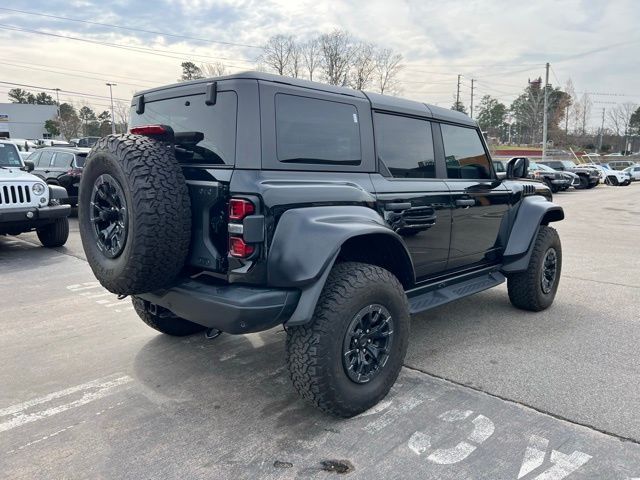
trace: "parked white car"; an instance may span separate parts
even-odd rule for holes
[[[608,165],[604,164],[597,164],[593,163],[591,164],[580,164],[583,166],[595,168],[600,172],[600,177],[602,181],[608,185],[617,186],[628,186],[631,182],[631,178],[630,174],[620,170],[615,170],[611,169]]]
[[[640,164],[635,164],[637,165],[630,166],[623,170],[623,172],[628,173],[630,176],[632,181],[636,181],[640,180]]]
[[[60,199],[67,197],[63,187],[48,185],[41,179],[25,171],[25,167],[16,145],[11,142],[0,141],[0,235],[14,235],[35,230],[41,243],[46,247],[57,247],[65,244],[69,234],[68,218],[70,211],[70,205],[60,205]]]

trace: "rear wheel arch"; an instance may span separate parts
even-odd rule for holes
[[[341,246],[336,262],[344,262],[349,261],[375,265],[385,269],[395,275],[406,290],[412,287],[416,283],[412,261],[406,249],[399,240],[388,234],[376,233],[370,234],[356,235],[346,240]]]

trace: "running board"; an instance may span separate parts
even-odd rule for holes
[[[420,288],[417,288],[407,292],[411,314],[416,314],[473,294],[480,292],[498,285],[504,282],[506,278],[503,274],[493,269],[491,272],[470,278],[466,277],[458,281],[452,280]]]

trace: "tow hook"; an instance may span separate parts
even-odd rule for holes
[[[214,328],[207,328],[205,332],[205,338],[209,340],[212,340],[216,338],[222,334],[222,331]]]

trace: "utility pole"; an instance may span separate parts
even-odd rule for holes
[[[543,123],[543,144],[542,157],[544,161],[546,158],[547,144],[548,124],[548,95],[549,75],[549,71],[550,65],[547,61],[546,65],[546,69],[544,89],[544,100]]]
[[[111,126],[112,134],[116,134],[115,126],[114,105],[113,101],[112,88],[113,86],[117,86],[117,84],[113,83],[106,83],[107,86],[109,86],[110,93],[111,107]]]
[[[461,76],[462,75],[458,74],[457,79],[457,85],[456,104],[456,109],[458,109],[460,104],[459,102],[460,100],[460,88]]]
[[[474,79],[471,79],[471,92],[470,111],[470,116],[473,120],[473,115],[474,95]]]
[[[603,106],[602,113],[602,122],[600,132],[599,144],[598,149],[600,151],[602,151],[603,137],[604,126],[605,116],[605,109]]]
[[[57,112],[59,118],[60,116],[60,108],[59,93],[60,89],[59,88],[55,88],[56,95],[57,101]]]

